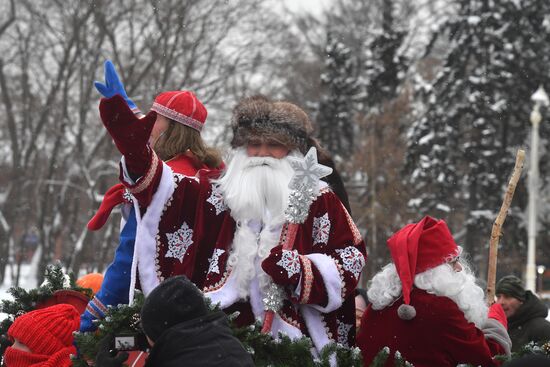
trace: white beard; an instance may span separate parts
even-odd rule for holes
[[[279,159],[268,157],[249,157],[244,148],[237,148],[234,155],[222,177],[213,183],[218,184],[223,195],[225,204],[230,208],[232,216],[236,221],[250,219],[260,220],[264,221],[283,214],[287,204],[289,192],[288,185],[294,172],[287,157]]]
[[[261,270],[260,262],[269,255],[271,249],[278,244],[289,193],[288,185],[294,172],[287,158],[278,159],[267,157],[249,157],[243,148],[238,148],[226,171],[220,179],[213,181],[218,184],[225,203],[231,211],[231,215],[235,220],[237,225],[228,262],[235,280],[239,297],[245,300],[249,295],[251,281],[258,275],[260,289],[265,292],[270,283],[271,278]]]
[[[446,263],[416,275],[414,283],[417,288],[425,290],[428,293],[449,298],[456,303],[458,307],[464,314],[467,321],[472,322],[479,328],[483,325],[487,318],[488,307],[485,302],[483,289],[477,285],[475,281],[475,276],[468,266],[461,260],[463,270],[459,272],[455,271],[452,266]],[[402,290],[400,281],[394,264],[392,263],[384,267],[381,272],[377,273],[370,282],[368,292],[367,292],[369,300],[372,304],[373,309],[380,310],[394,303],[401,295]]]

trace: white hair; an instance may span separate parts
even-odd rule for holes
[[[287,158],[278,159],[270,157],[248,157],[245,148],[237,148],[223,176],[213,183],[218,184],[227,205],[231,211],[231,216],[236,220],[236,229],[228,261],[237,285],[238,294],[241,299],[246,299],[249,294],[251,280],[258,275],[260,288],[265,292],[271,281],[270,277],[261,270],[260,262],[269,255],[271,249],[278,244],[281,228],[284,221],[284,212],[288,200],[289,190],[288,185],[294,172]]]
[[[476,284],[475,276],[469,265],[464,260],[460,260],[462,271],[455,271],[452,265],[447,262],[416,275],[414,281],[416,287],[432,294],[449,298],[456,303],[468,321],[473,323],[479,328],[486,321],[488,309],[485,303],[483,289]],[[372,304],[373,309],[380,310],[393,304],[402,294],[402,286],[394,264],[392,263],[387,265],[371,280],[367,293],[369,300]]]

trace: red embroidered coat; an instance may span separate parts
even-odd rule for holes
[[[503,347],[494,340],[486,339],[482,331],[465,319],[464,314],[452,300],[446,297],[436,296],[414,287],[411,294],[411,304],[416,308],[416,317],[411,320],[403,320],[398,317],[397,309],[403,303],[402,298],[386,308],[378,311],[374,310],[369,306],[362,319],[357,339],[357,343],[362,352],[365,366],[369,366],[373,359],[382,348],[389,347],[391,354],[387,361],[386,366],[393,366],[393,355],[398,350],[405,359],[416,367],[454,367],[460,364],[470,364],[476,366],[499,366],[491,357],[505,353]]]
[[[258,279],[265,275],[257,262],[255,275],[251,282],[249,295],[243,299],[237,292],[232,276],[232,268],[228,261],[236,230],[241,226],[253,228],[255,223],[236,223],[225,204],[218,188],[212,184],[206,172],[199,178],[176,174],[152,152],[145,175],[134,183],[125,176],[124,160],[121,164],[121,181],[132,194],[137,216],[138,225],[131,273],[130,300],[138,277],[141,288],[146,295],[165,278],[183,273],[204,290],[206,296],[223,308],[227,312],[239,311],[238,324],[245,325],[264,318],[263,299],[265,295],[260,288]],[[299,226],[293,247],[301,256],[304,263],[298,288],[289,292],[282,308],[274,317],[272,333],[276,338],[281,331],[294,339],[305,334],[311,338],[317,350],[334,341],[349,346],[355,345],[354,291],[366,259],[366,248],[360,234],[351,218],[335,194],[326,185],[312,204],[307,220]],[[286,225],[282,223],[264,229],[259,222],[258,240],[258,252],[262,247],[262,239],[266,232],[284,233]],[[101,108],[116,110],[126,107],[115,99],[106,101]],[[115,113],[116,119],[123,115]]]

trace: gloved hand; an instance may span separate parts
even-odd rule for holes
[[[283,286],[297,286],[300,280],[301,274],[301,263],[300,256],[296,250],[283,250],[282,245],[278,245],[271,250],[270,254],[261,264],[263,270],[272,278],[274,283]]]
[[[152,111],[148,113],[145,117],[140,119],[135,116],[126,105],[122,96],[116,95],[108,99],[102,99],[99,106],[101,119],[104,125],[113,139],[118,149],[125,157],[126,165],[129,171],[134,174],[143,175],[148,167],[151,150],[148,145],[148,141],[156,119],[156,112]]]
[[[501,304],[497,303],[494,303],[494,304],[490,306],[488,313],[488,318],[494,319],[501,323],[507,330],[508,327],[507,318]]]
[[[112,349],[111,346],[113,345],[114,339],[113,335],[108,334],[100,341],[99,350],[95,360],[95,367],[122,367],[124,362],[128,359],[129,354],[126,352],[121,352],[119,353],[117,349]]]
[[[115,69],[114,64],[110,60],[106,60],[104,64],[104,74],[105,84],[95,80],[94,84],[95,88],[106,98],[110,98],[117,94],[121,95],[125,100],[127,104],[134,113],[140,113],[140,112],[136,105],[128,96],[125,90],[124,86],[119,77]]]

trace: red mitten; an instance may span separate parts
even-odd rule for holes
[[[272,278],[274,283],[284,286],[297,286],[300,280],[301,272],[301,267],[300,256],[296,250],[283,250],[282,245],[278,245],[272,249],[270,254],[262,263],[262,269]]]
[[[151,132],[156,120],[156,112],[151,111],[142,119],[137,118],[125,101],[123,97],[118,94],[110,98],[103,98],[99,106],[101,118],[104,125],[113,139],[119,151],[124,155],[127,169],[130,172],[137,175],[144,175],[149,164],[151,152],[148,146],[148,142]]]
[[[502,307],[500,303],[494,303],[489,309],[488,314],[488,318],[491,318],[496,320],[502,324],[506,329],[508,328],[508,324],[506,316]]]

